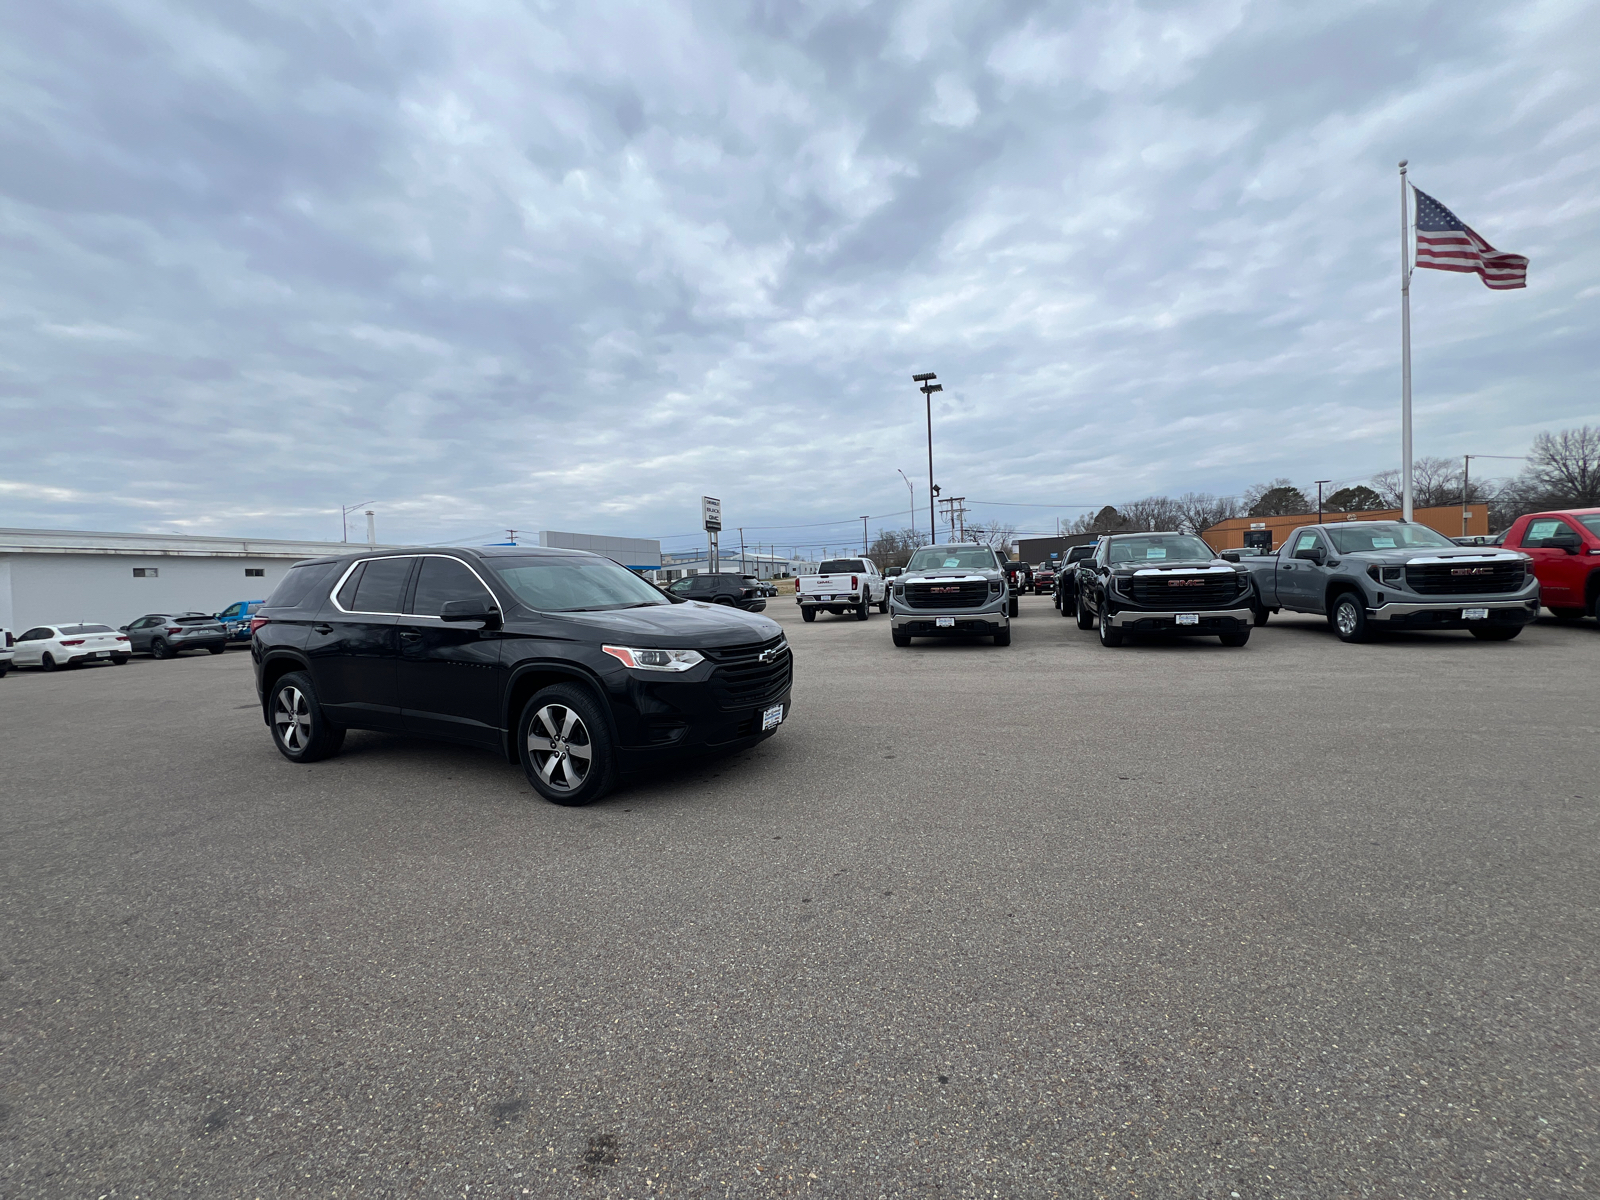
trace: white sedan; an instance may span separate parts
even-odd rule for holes
[[[13,665],[17,667],[37,667],[48,672],[63,667],[76,667],[86,662],[108,661],[117,665],[125,664],[132,655],[128,637],[107,625],[87,623],[32,627],[15,638]]]

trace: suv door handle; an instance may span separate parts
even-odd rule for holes
[[[319,634],[330,634],[332,631],[332,626],[327,624],[317,624],[312,627],[314,631]]]
[[[404,640],[420,640],[422,636],[420,632],[410,631],[402,631],[400,637]]]

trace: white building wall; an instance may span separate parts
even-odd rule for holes
[[[0,556],[0,624],[18,632],[33,625],[92,620],[118,627],[147,613],[184,611],[219,612],[236,600],[265,600],[295,560],[286,558],[149,556],[128,555],[23,554]],[[135,567],[156,569],[155,578],[135,578]],[[246,569],[263,570],[261,577],[246,576]]]

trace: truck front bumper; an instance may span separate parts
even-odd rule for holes
[[[1180,615],[1195,615],[1198,619],[1197,623],[1179,625],[1179,611],[1158,611],[1130,608],[1110,611],[1107,618],[1107,624],[1135,633],[1167,633],[1213,635],[1245,631],[1252,627],[1253,613],[1249,607],[1220,610],[1187,610]]]
[[[1385,621],[1390,628],[1461,629],[1487,625],[1525,625],[1537,619],[1540,601],[1535,597],[1530,599],[1504,600],[1488,600],[1460,599],[1447,602],[1410,602],[1388,603],[1367,609],[1369,619]],[[1462,614],[1469,609],[1487,609],[1487,618],[1466,619]]]
[[[1008,628],[1009,620],[1003,601],[998,609],[944,611],[903,608],[891,603],[890,612],[893,632],[914,636],[928,637],[947,636],[987,636]],[[942,620],[950,621],[949,625],[939,625]]]

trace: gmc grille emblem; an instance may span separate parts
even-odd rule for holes
[[[958,593],[961,588],[953,586],[941,587],[936,586],[931,588],[932,593]]]
[[[1186,579],[1182,580],[1169,580],[1169,586],[1177,587],[1184,586],[1203,586],[1206,581],[1199,579]]]
[[[1455,568],[1450,571],[1453,576],[1484,575],[1493,573],[1493,567],[1476,567],[1474,568]]]

